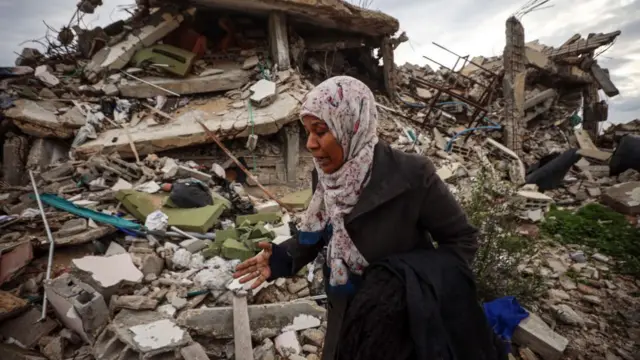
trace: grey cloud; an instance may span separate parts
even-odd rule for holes
[[[25,44],[19,47],[19,44],[27,40],[40,38],[44,36],[47,30],[43,20],[49,25],[56,29],[68,24],[78,1],[73,0],[0,0],[0,66],[13,64],[16,56],[13,52],[19,52],[21,48],[26,46],[40,48],[37,44]],[[85,23],[98,17],[101,24],[110,22],[109,16],[111,11],[116,5],[126,3],[133,3],[135,0],[107,0],[99,10],[99,15],[89,15],[85,17]]]

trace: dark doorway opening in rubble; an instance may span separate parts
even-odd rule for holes
[[[289,32],[289,44],[291,51],[291,58],[294,65],[311,78],[315,86],[329,77],[347,75],[359,79],[373,89],[384,89],[383,72],[379,55],[377,57],[375,49],[379,48],[380,43],[371,38],[358,34],[323,28],[293,20]]]
[[[207,49],[211,50],[211,55],[214,60],[217,56],[224,57],[224,54],[233,54],[238,53],[242,50],[246,50],[260,48],[268,51],[268,37],[267,16],[251,14],[211,8],[199,8],[195,16],[193,24],[188,25],[197,33],[203,35],[207,38]]]

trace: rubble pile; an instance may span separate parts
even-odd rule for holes
[[[305,152],[296,115],[307,90],[330,76],[345,74],[359,78],[375,90],[380,114],[379,136],[396,148],[430,157],[457,197],[466,195],[480,171],[488,171],[494,181],[507,179],[520,188],[517,195],[525,224],[540,222],[551,204],[574,208],[597,200],[635,220],[639,216],[640,162],[636,145],[640,134],[638,120],[598,133],[598,123],[606,120],[607,104],[599,99],[598,90],[615,97],[618,91],[594,58],[594,51],[613,42],[620,32],[575,36],[556,49],[533,42],[524,45],[524,30],[516,19],[508,19],[505,57],[465,59],[459,70],[393,64],[393,50],[407,38],[393,17],[338,1],[275,0],[271,2],[206,0],[194,6],[173,1],[141,1],[131,18],[88,30],[78,25],[63,29],[45,52],[24,48],[14,67],[0,68],[0,137],[2,141],[0,200],[0,302],[0,359],[117,359],[152,358],[197,360],[232,357],[241,336],[235,325],[237,311],[248,313],[254,359],[319,359],[326,329],[321,257],[291,279],[279,279],[250,291],[231,276],[238,263],[259,253],[258,242],[280,243],[296,235],[296,219],[310,201],[310,156]],[[637,305],[638,280],[618,276],[609,268],[613,261],[574,246],[548,249],[532,262],[544,267],[552,290],[540,306],[543,320],[534,315],[520,326],[515,341],[549,360],[571,352],[576,358],[605,355],[601,348],[610,342],[618,345],[610,354],[630,360],[637,332],[608,334],[609,326],[601,317]],[[86,0],[79,2],[77,14],[92,13],[102,2]],[[54,310],[41,312],[30,304],[44,302]],[[622,315],[637,329],[633,311]],[[556,334],[547,324],[562,323]]]

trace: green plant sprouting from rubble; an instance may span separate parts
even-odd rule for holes
[[[517,205],[510,200],[514,198],[516,190],[509,184],[492,179],[486,170],[482,170],[475,180],[471,190],[466,197],[461,197],[461,202],[471,221],[480,231],[480,246],[473,264],[473,268],[476,278],[480,300],[486,301],[505,296],[515,296],[522,304],[530,304],[545,291],[545,287],[542,277],[537,272],[533,275],[525,274],[519,271],[520,266],[526,264],[536,252],[535,242],[522,236],[516,231],[517,225]]]
[[[600,204],[591,203],[574,212],[553,207],[542,224],[542,230],[544,234],[566,244],[576,244],[585,245],[612,257],[619,261],[618,270],[623,273],[640,277],[640,229],[633,227],[622,214]]]

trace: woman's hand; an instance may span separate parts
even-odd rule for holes
[[[236,271],[233,276],[235,278],[241,278],[239,282],[243,284],[252,280],[257,279],[250,288],[255,289],[267,280],[271,275],[271,270],[269,266],[269,260],[272,254],[272,244],[267,242],[262,242],[257,244],[262,250],[259,254],[243,262],[236,267]]]

